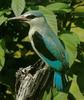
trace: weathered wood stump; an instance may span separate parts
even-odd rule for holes
[[[40,60],[39,60],[33,65],[31,65],[25,68],[20,68],[16,73],[16,100],[39,100],[39,97],[41,93],[44,89],[45,88],[48,81],[50,77],[52,72],[48,66]]]

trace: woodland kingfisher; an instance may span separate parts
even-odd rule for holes
[[[37,54],[45,63],[46,64],[51,68],[53,69],[54,73],[53,79],[53,83],[57,90],[59,91],[63,91],[66,86],[68,79],[67,81],[66,75],[66,71],[68,68],[68,63],[67,54],[65,48],[63,44],[60,40],[58,36],[54,33],[48,24],[46,19],[44,15],[39,11],[29,11],[27,12],[22,15],[16,17],[10,18],[11,20],[15,19],[17,20],[21,20],[21,21],[29,24],[30,25],[29,36],[30,41],[32,46],[34,50]]]

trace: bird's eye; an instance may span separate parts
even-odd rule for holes
[[[29,19],[33,19],[37,16],[31,15],[29,15],[25,18]]]

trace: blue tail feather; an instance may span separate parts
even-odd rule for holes
[[[62,91],[64,87],[63,88],[63,83],[62,76],[60,72],[55,72],[54,75],[54,84],[56,88],[56,89],[60,91],[61,90]]]

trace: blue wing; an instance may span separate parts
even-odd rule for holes
[[[45,61],[43,62],[47,62],[52,68],[54,68],[59,71],[60,70],[63,68],[63,62],[67,63],[66,62],[65,55],[65,51],[62,45],[59,40],[59,39],[54,36],[55,37],[49,36],[46,35],[48,34],[42,35],[39,34],[41,33],[35,32],[33,36],[32,36],[34,44],[34,45],[36,49],[39,53],[39,56]]]
[[[59,39],[58,36],[55,35],[53,32],[51,33],[49,32],[44,35],[42,35],[44,42],[45,43],[47,49],[48,48],[49,51],[51,51],[51,52],[54,56],[57,57],[57,59],[59,59],[60,61],[64,62],[64,60],[66,60],[66,52],[64,46]],[[66,61],[65,62],[66,62]]]

